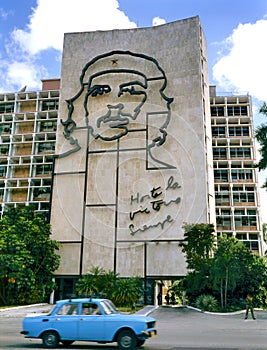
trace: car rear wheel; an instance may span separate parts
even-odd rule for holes
[[[57,333],[53,331],[49,331],[45,332],[42,338],[42,340],[44,347],[49,348],[56,348],[58,346],[59,342],[59,337]]]
[[[121,331],[118,336],[118,347],[121,349],[136,349],[137,344],[137,340],[135,336],[132,331],[128,330],[123,330],[125,331]]]

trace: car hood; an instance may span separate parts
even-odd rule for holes
[[[111,316],[115,318],[117,317],[118,318],[125,317],[123,318],[134,319],[136,321],[149,322],[156,321],[155,319],[149,316],[133,314],[125,314],[120,313],[116,314],[108,315]]]

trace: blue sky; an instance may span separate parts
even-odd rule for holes
[[[0,0],[0,71],[2,78],[0,82],[0,91],[13,91],[27,85],[28,89],[35,89],[40,87],[40,79],[60,76],[61,53],[64,32],[87,31],[121,28],[146,27],[158,24],[162,24],[189,17],[199,15],[208,44],[209,72],[210,84],[217,84],[219,91],[245,91],[250,93],[258,102],[267,100],[267,91],[262,83],[267,80],[267,49],[265,43],[267,35],[267,0],[112,0]]]
[[[262,103],[267,100],[267,0],[261,0],[0,0],[0,91],[17,91],[26,85],[28,90],[41,88],[41,79],[59,77],[61,66],[61,57],[64,32],[88,31],[146,27],[162,24],[194,16],[199,15],[206,38],[208,47],[209,79],[211,85],[217,85],[217,91],[224,92],[247,92],[253,97],[254,115],[254,121],[256,126],[267,120],[257,112]],[[263,211],[267,212],[267,197],[264,192],[262,199],[266,204]],[[266,176],[266,172],[260,174],[260,181]]]

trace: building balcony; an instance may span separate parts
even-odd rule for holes
[[[235,229],[237,231],[257,231],[257,226],[236,226]]]
[[[217,231],[224,231],[229,230],[227,231],[231,230],[232,231],[233,230],[231,226],[229,225],[225,225],[223,226],[219,224],[218,226],[217,224]]]
[[[226,202],[220,201],[217,202],[218,201],[215,202],[216,206],[230,206],[230,202]]]
[[[243,207],[250,206],[254,206],[257,204],[254,202],[234,202],[234,206],[245,206]]]

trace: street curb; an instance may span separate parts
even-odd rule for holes
[[[190,306],[185,306],[189,309],[190,309],[203,313],[215,315],[221,316],[225,316],[238,315],[246,312],[244,311],[246,310],[241,310],[233,312],[227,312],[223,313],[215,312],[204,311],[200,309]]]
[[[246,310],[240,310],[232,312],[224,312],[226,313],[220,312],[214,312],[204,311],[198,308],[188,305],[162,305],[163,309],[164,307],[169,308],[186,308],[202,313],[214,315],[223,316],[227,316],[238,315],[242,314],[246,312]],[[255,311],[264,311],[264,309],[258,308],[254,308]]]
[[[247,310],[241,310],[233,312],[227,312],[223,313],[215,312],[204,311],[198,308],[188,305],[160,305],[162,306],[156,305],[151,305],[145,307],[133,314],[136,315],[142,315],[147,316],[156,310],[160,307],[165,308],[185,308],[193,310],[202,313],[213,315],[224,316],[228,316],[244,314]],[[40,303],[38,304],[34,304],[18,306],[4,308],[0,308],[0,315],[2,312],[26,308],[34,307],[51,306],[52,308],[52,304],[44,303]],[[257,308],[253,309],[256,311],[263,311],[263,309]]]
[[[0,313],[3,312],[11,310],[14,310],[19,309],[32,307],[39,306],[45,306],[50,304],[45,303],[41,303],[39,304],[33,304],[27,305],[17,306],[4,308],[0,308]]]
[[[186,307],[193,310],[203,313],[215,315],[222,316],[226,316],[237,315],[242,314],[246,312],[246,310],[241,310],[233,312],[227,312],[223,313],[215,312],[204,311],[200,309],[190,306],[184,306]],[[263,309],[259,308],[254,308],[255,311],[263,311]]]

